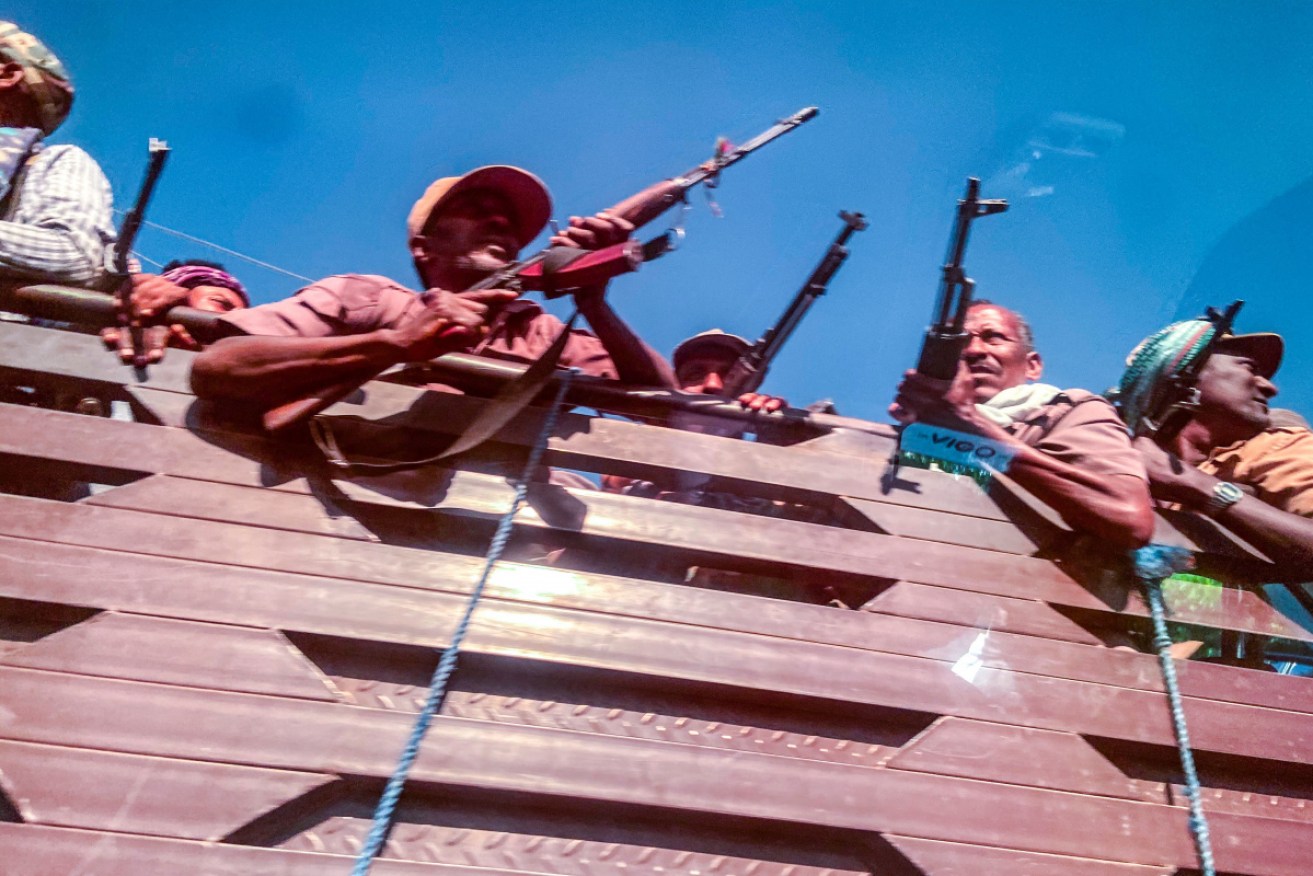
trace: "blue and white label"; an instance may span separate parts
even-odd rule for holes
[[[1016,453],[1011,447],[987,438],[921,423],[912,423],[901,432],[900,449],[906,453],[912,453],[957,466],[985,471],[1004,472]]]

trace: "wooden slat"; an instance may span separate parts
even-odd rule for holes
[[[693,628],[682,629],[661,623],[631,619],[621,626],[599,615],[492,603],[482,606],[468,646],[484,653],[697,684],[748,690],[833,704],[832,708],[866,706],[955,715],[1169,745],[1173,740],[1161,694],[1014,672],[977,643],[988,640],[988,634],[946,629],[932,641],[910,629],[889,634],[922,641],[924,652],[934,660],[868,651],[854,668],[851,649]],[[1190,703],[1195,747],[1255,757],[1313,762],[1313,727],[1304,715],[1199,699]],[[423,616],[432,632],[426,641],[438,644],[457,614],[452,599],[440,617],[427,604]],[[962,672],[962,660],[984,663],[970,674]],[[1237,737],[1230,729],[1243,723],[1250,731]],[[680,648],[668,647],[675,636]],[[298,624],[292,615],[283,624]]]
[[[0,740],[0,783],[27,823],[216,841],[280,805],[336,780],[332,775],[163,758]]]
[[[83,335],[9,322],[0,322],[0,373],[8,372],[12,377],[30,377],[42,382],[58,379],[65,384],[97,384],[107,387],[141,383],[162,388],[189,391],[189,374],[194,354],[172,350],[163,362],[150,366],[146,378],[139,381],[132,367],[121,362],[107,350],[96,335]]]
[[[95,874],[101,876],[175,876],[182,874],[217,876],[338,876],[349,873],[354,859],[350,856],[276,850],[60,828],[0,823],[0,855],[4,858],[7,876],[50,876],[54,874]],[[447,864],[377,860],[370,871],[379,876],[526,876],[515,871]]]
[[[903,537],[975,547],[1032,557],[1039,548],[1036,542],[1010,522],[1002,520],[960,516],[951,518],[940,512],[855,498],[843,498],[844,504],[876,525],[882,532]]]
[[[911,860],[924,876],[1172,876],[1177,870],[1176,866],[1136,865],[1050,855],[886,834],[885,838],[895,848]]]
[[[1163,799],[1160,786],[1130,779],[1079,735],[948,717],[941,719],[898,751],[888,762],[888,768],[957,776],[1152,802]]]
[[[893,484],[884,476],[888,454],[850,458],[839,454],[642,425],[616,420],[565,414],[547,448],[547,462],[558,466],[642,477],[653,471],[706,473],[715,477],[718,488],[795,501],[831,495],[849,495],[902,506],[937,509],[952,514],[1004,519],[996,504],[971,481],[936,472],[904,468]],[[477,398],[430,394],[416,388],[373,383],[365,406],[343,405],[328,412],[368,418],[363,422],[351,418],[334,426],[340,438],[361,453],[386,434],[404,430],[419,436],[457,434],[485,404]],[[496,441],[523,447],[531,446],[540,431],[543,413],[534,408],[499,432]]]
[[[1065,855],[1113,859],[1131,863],[1188,863],[1191,850],[1182,809],[901,771],[872,769],[583,734],[438,718],[411,775],[415,788],[431,784],[513,794],[610,801],[669,810],[669,817],[697,818],[699,813],[732,815],[767,821],[802,822],[843,829],[870,830],[874,825],[895,833]],[[0,697],[13,715],[0,729],[5,738],[78,746],[93,737],[102,748],[316,772],[328,767],[359,775],[386,776],[409,725],[408,716],[343,706],[0,668]],[[1299,876],[1313,850],[1313,835],[1298,823],[1229,816],[1214,827],[1221,869],[1265,876]],[[1253,836],[1277,847],[1255,846]]]
[[[339,698],[326,678],[276,631],[105,612],[87,621],[47,637],[6,656],[0,662],[9,665],[129,679],[329,701]]]
[[[548,449],[548,461],[555,465],[639,476],[646,470],[707,472],[726,488],[788,500],[810,501],[828,495],[844,495],[896,506],[941,510],[958,519],[964,515],[1006,520],[993,501],[968,480],[902,466],[896,478],[887,478],[886,465],[891,440],[885,435],[849,433],[859,444],[846,452],[857,454],[865,464],[854,467],[842,453],[804,446],[789,448],[643,426],[620,421],[567,415]],[[187,389],[185,376],[191,354],[174,350],[161,374],[157,365],[148,384],[137,384],[130,371],[98,348],[94,338],[7,324],[0,331],[19,329],[21,342],[29,341],[26,332],[40,332],[45,356],[27,356],[25,346],[10,352],[11,363],[41,372],[51,357],[66,363],[67,374],[120,384],[142,397],[159,388],[165,422],[214,424],[214,418],[181,402]],[[365,404],[337,406],[353,415],[388,421],[381,434],[394,438],[399,432],[430,431],[450,435],[475,416],[482,403],[477,399],[428,393],[416,388],[376,382],[369,385]],[[1206,520],[1175,525],[1159,520],[1159,540],[1193,547],[1197,540],[1207,549],[1250,558],[1256,555],[1250,547]],[[506,428],[497,441],[522,446],[530,444],[538,433],[540,412],[531,411]],[[1007,489],[1013,509],[1029,507],[1063,527],[1052,512],[1014,485]],[[442,417],[430,416],[433,407],[441,407]],[[842,451],[846,440],[829,442]],[[878,452],[872,452],[871,441],[879,442]],[[356,425],[369,432],[368,421]]]
[[[185,480],[162,475],[155,475],[82,500],[82,504],[146,510],[184,518],[229,520],[255,526],[375,542],[380,538],[346,511],[337,507],[330,498],[320,496],[309,502],[303,494],[263,489],[242,489],[205,481]]]
[[[755,493],[789,499],[852,491],[859,496],[918,507],[936,507],[954,514],[979,514],[999,518],[999,510],[974,484],[934,472],[908,470],[897,488],[887,491],[880,464],[856,467],[836,453],[800,450],[577,415],[565,415],[548,450],[549,464],[637,475],[647,469],[702,472],[717,475],[728,488],[739,487]],[[5,345],[9,328],[21,330],[0,360],[0,367],[122,386],[140,386],[132,371],[105,352],[97,339],[12,324],[0,325],[0,345]],[[389,421],[388,430],[395,435],[401,429],[433,434],[454,434],[482,408],[481,400],[375,381],[367,386],[366,405],[339,405],[333,410]],[[192,354],[173,350],[161,366],[152,366],[145,387],[185,393]],[[540,427],[541,409],[530,409],[499,434],[498,442],[525,447],[534,441]],[[440,418],[429,416],[435,404],[442,409]],[[203,411],[189,411],[186,416],[205,418]],[[177,399],[167,409],[178,415]],[[371,424],[359,423],[359,428],[369,433]]]
[[[117,567],[129,562],[52,545],[30,550],[31,563],[18,562],[25,549],[12,541],[6,553],[16,563],[7,594],[23,598],[52,598],[63,591],[84,604],[168,613],[180,611],[209,620],[285,627],[352,636],[386,635],[404,641],[433,641],[425,632],[435,624],[407,626],[409,617],[430,617],[436,606],[419,595],[391,592],[371,598],[369,590],[355,585],[314,583],[261,571],[228,572],[204,566],[159,573],[161,580],[214,581],[197,590],[207,613],[195,614],[194,602],[179,608],[180,590],[163,588],[147,600],[105,601],[94,587],[82,593],[87,574],[74,571],[60,584],[60,572],[82,565],[91,570],[104,563]],[[727,594],[578,574],[549,568],[507,565],[494,577],[492,598],[552,603],[721,628],[734,618],[731,628],[794,639],[807,638],[952,662],[961,657],[979,631]],[[221,563],[279,567],[291,571],[404,585],[420,584],[404,572],[410,558],[426,557],[426,585],[459,594],[469,587],[479,568],[478,560],[382,546],[374,546],[366,559],[346,541],[273,533],[222,524],[176,521],[170,541],[161,540],[152,516],[112,509],[86,508],[24,499],[12,501],[39,506],[46,525],[26,534],[51,533],[54,519],[63,521],[58,529],[105,548],[129,543],[143,550]],[[991,632],[981,658],[986,667],[1017,668],[1042,675],[1083,678],[1100,683],[1156,691],[1162,686],[1152,657],[1068,646]],[[1181,676],[1187,693],[1287,709],[1309,709],[1308,680],[1259,674],[1223,667],[1185,664]],[[245,607],[269,604],[269,610],[233,612],[225,605],[217,615],[205,596],[248,590],[251,595],[233,604]],[[12,528],[26,516],[19,512],[0,517],[0,529]],[[51,551],[68,557],[65,565],[42,566]],[[458,601],[443,602],[444,617],[454,617]],[[142,557],[130,561],[166,569],[170,565]],[[530,629],[535,622],[530,612],[524,622]]]
[[[929,620],[1096,646],[1101,645],[1101,640],[1045,602],[931,586],[901,581],[880,593],[863,606],[862,610],[881,614]]]
[[[722,828],[711,839],[684,825],[648,833],[637,842],[625,842],[628,825],[619,819],[608,819],[606,827],[585,832],[605,839],[575,837],[550,824],[539,826],[543,833],[525,834],[510,830],[472,826],[468,817],[458,826],[428,822],[428,818],[441,818],[442,812],[419,812],[420,823],[404,822],[389,836],[386,858],[452,861],[496,869],[503,867],[555,876],[597,876],[611,873],[626,876],[674,876],[678,874],[723,874],[727,876],[867,876],[886,873],[882,863],[891,855],[907,866],[899,853],[881,849],[883,859],[873,867],[860,836],[844,835],[840,843],[827,836],[811,837],[796,829],[740,838]],[[284,848],[347,854],[361,846],[371,824],[366,817],[335,816],[279,845]]]
[[[1100,583],[1098,598],[1046,560],[1009,557],[993,552],[783,521],[597,493],[570,493],[545,485],[535,488],[533,505],[543,511],[559,509],[545,518],[526,511],[523,524],[554,526],[576,531],[580,515],[591,517],[583,532],[638,541],[662,550],[682,550],[693,555],[691,562],[732,567],[793,569],[797,575],[820,570],[865,576],[873,570],[914,581],[1045,600],[1078,607],[1148,614],[1141,598],[1123,583]],[[0,454],[11,448],[40,448],[41,453],[87,460],[89,464],[109,464],[112,459],[125,467],[148,468],[208,480],[276,486],[285,491],[306,491],[305,481],[278,458],[262,464],[257,457],[270,452],[257,439],[225,439],[244,455],[226,452],[186,432],[40,411],[17,417],[19,430],[0,435]],[[1311,641],[1313,634],[1286,619],[1254,593],[1236,588],[1224,611],[1212,606],[1174,606],[1178,620]],[[461,471],[432,502],[453,514],[498,515],[509,500],[509,488],[497,478]],[[340,483],[345,492],[368,503],[396,507],[423,507],[388,495],[389,491],[414,494],[414,477],[393,476]],[[139,443],[143,430],[148,437],[164,433],[162,440],[146,447]]]

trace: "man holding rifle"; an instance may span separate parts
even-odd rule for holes
[[[1154,522],[1144,468],[1112,406],[1101,397],[1080,389],[1063,390],[1037,382],[1044,367],[1027,322],[1015,312],[980,298],[967,309],[964,330],[968,337],[954,378],[947,380],[908,370],[889,413],[902,424],[926,423],[985,439],[1012,458],[1006,468],[1007,475],[1053,509],[1073,528],[1091,534],[1117,548],[1135,548],[1149,542]]]
[[[1005,212],[1009,205],[1002,199],[980,199],[980,179],[968,178],[965,195],[959,202],[931,323],[926,332],[917,368],[906,373],[889,413],[905,426],[900,437],[900,455],[979,475],[1000,470],[1057,512],[1070,527],[1097,537],[1116,549],[1139,548],[1151,538],[1154,522],[1144,468],[1110,402],[1089,392],[1036,383],[1044,367],[1028,323],[1017,312],[973,297],[975,282],[965,273],[964,256],[970,229],[976,220]]]
[[[335,384],[370,377],[395,363],[424,361],[448,352],[463,351],[514,361],[533,362],[550,346],[566,327],[536,304],[507,289],[465,290],[509,265],[546,224],[551,212],[550,196],[541,180],[526,171],[508,166],[491,166],[434,182],[413,207],[407,223],[409,247],[425,291],[418,294],[381,276],[341,275],[319,281],[286,300],[224,316],[234,335],[210,346],[195,362],[192,379],[198,397],[254,402],[266,410]],[[648,386],[673,386],[673,376],[663,359],[644,344],[612,310],[600,285],[574,291],[575,303],[596,334],[573,329],[559,364],[579,368],[585,373]],[[569,226],[551,239],[554,245],[596,250],[627,240],[634,226],[623,219],[601,213],[589,218],[572,217]]]
[[[1285,345],[1279,335],[1266,333],[1239,335],[1219,331],[1212,320],[1192,320],[1173,324],[1146,339],[1132,352],[1115,396],[1127,424],[1139,435],[1134,444],[1144,459],[1154,497],[1214,518],[1243,536],[1302,581],[1313,577],[1313,434],[1301,425],[1274,425],[1268,401],[1278,392],[1272,380],[1281,362]],[[1144,426],[1174,401],[1167,396],[1182,391],[1188,394],[1189,419],[1175,435],[1164,435],[1163,446],[1147,435]],[[1182,386],[1178,376],[1193,371],[1202,357],[1204,362],[1188,386]]]

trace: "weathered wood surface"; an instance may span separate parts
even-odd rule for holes
[[[378,873],[645,874],[697,873],[778,876],[1021,874],[1163,876],[1195,867],[1161,679],[1152,656],[1104,648],[1099,636],[1121,624],[1143,624],[1144,607],[1122,575],[1100,571],[1059,520],[1021,493],[987,495],[967,480],[907,469],[889,486],[887,429],[873,426],[784,447],[568,414],[548,447],[553,465],[653,479],[685,474],[715,487],[834,511],[832,526],[536,484],[517,522],[513,557],[492,575],[446,704],[425,745]],[[7,873],[344,873],[480,567],[483,544],[511,495],[503,474],[518,467],[542,417],[532,410],[455,469],[370,477],[334,473],[299,446],[249,433],[239,419],[196,405],[186,388],[184,354],[142,382],[89,339],[21,326],[1,326],[0,379],[31,378],[130,399],[157,426],[0,405],[0,464],[31,479],[73,478],[117,485],[74,503],[0,493],[0,869]],[[1313,843],[1313,681],[1217,665],[1178,664],[1221,871],[1258,876],[1305,876]],[[341,405],[360,449],[384,457],[436,446],[471,417],[480,402],[375,382],[359,404]],[[1199,625],[1313,640],[1248,586],[1233,585],[1213,605],[1176,606],[1176,617]],[[1263,576],[1261,557],[1210,522],[1163,517],[1159,536]]]
[[[71,472],[119,478],[153,472],[247,487],[273,487],[277,494],[249,493],[201,484],[174,487],[147,482],[114,490],[94,502],[132,506],[135,495],[153,496],[157,513],[259,523],[280,528],[367,533],[339,507],[344,499],[359,506],[404,509],[473,521],[494,519],[507,504],[512,490],[502,478],[466,471],[419,475],[408,473],[331,480],[333,472],[295,466],[286,447],[260,439],[108,421],[57,412],[21,408],[7,416],[0,452],[15,458],[69,463]],[[528,527],[634,545],[686,558],[684,565],[710,565],[733,569],[853,579],[892,578],[1011,597],[1021,596],[1094,611],[1147,615],[1139,594],[1125,576],[1093,578],[1042,559],[1011,556],[1006,552],[835,528],[588,491],[569,490],[544,484],[534,488],[521,520]],[[1274,610],[1256,591],[1236,586],[1216,603],[1173,605],[1178,621],[1311,641],[1313,635]],[[934,472],[922,473],[961,488],[975,487]],[[944,528],[955,527],[961,518],[945,511]],[[284,492],[314,495],[301,503]]]

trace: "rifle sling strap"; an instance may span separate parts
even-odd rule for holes
[[[29,153],[20,165],[11,182],[8,190],[0,201],[0,221],[10,222],[14,220],[21,205],[21,194],[28,170],[36,153]]]
[[[418,460],[389,463],[367,463],[352,461],[341,452],[327,418],[317,417],[310,423],[311,436],[330,464],[343,469],[350,468],[393,471],[439,462],[477,447],[491,438],[532,403],[546,387],[553,377],[573,331],[579,313],[575,310],[552,345],[525,372],[505,385],[479,412],[454,441],[438,454]]]

